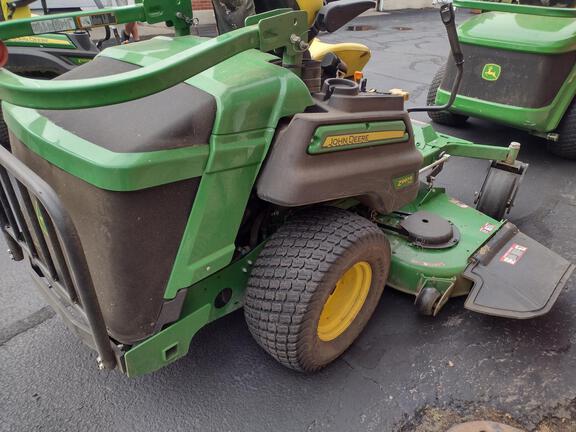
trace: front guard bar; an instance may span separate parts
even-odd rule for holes
[[[27,223],[18,203],[23,201],[29,212],[35,212],[42,225],[41,229],[46,231],[54,250],[54,261],[46,258],[50,253],[44,240],[39,241],[39,255],[48,261],[53,270],[47,272],[56,276],[55,265],[62,269],[68,269],[63,274],[64,283],[70,291],[76,293],[89,326],[94,345],[99,355],[99,362],[104,368],[114,369],[117,363],[116,357],[109,337],[79,236],[74,224],[55,191],[42,179],[7,150],[0,146],[0,169],[1,179],[0,196],[2,200],[0,211],[1,230],[9,240],[8,245],[16,254],[16,259],[22,258],[22,251],[26,252],[33,265],[42,266],[34,251],[36,243],[32,240]],[[41,204],[33,209],[32,197]],[[15,234],[19,229],[24,234],[21,239]],[[45,239],[41,233],[36,232],[36,239]],[[38,231],[38,224],[33,220],[32,225]]]

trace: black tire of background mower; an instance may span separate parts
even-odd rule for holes
[[[557,156],[568,159],[576,159],[576,100],[573,100],[564,115],[557,130],[559,137],[559,142],[548,141],[548,150]]]
[[[387,279],[390,266],[390,248],[387,238],[377,226],[361,216],[338,208],[321,207],[300,212],[271,236],[255,264],[248,283],[244,308],[246,320],[251,333],[260,346],[279,362],[285,366],[298,371],[311,372],[321,369],[342,354],[353,342],[361,332],[373,313],[380,299]],[[318,319],[326,300],[333,290],[337,280],[353,263],[362,260],[369,262],[372,268],[372,283],[363,307],[353,322],[340,336],[329,342],[320,341],[317,334]]]
[[[482,195],[476,206],[476,209],[498,221],[503,219],[507,212],[507,204],[515,185],[519,178],[518,175],[499,169],[491,169],[490,173],[483,190]]]
[[[452,113],[448,111],[429,111],[428,115],[431,120],[437,123],[452,126],[461,126],[466,123],[468,116]],[[427,98],[427,106],[431,106],[435,105],[437,91],[441,84],[445,74],[446,65],[442,65],[436,73],[429,87]]]
[[[3,118],[3,114],[0,106],[0,145],[9,150],[10,150],[10,146],[8,129],[6,124]]]

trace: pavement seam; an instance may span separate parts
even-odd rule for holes
[[[37,311],[20,320],[19,320],[4,328],[0,329],[0,346],[2,346],[15,337],[41,324],[51,318],[55,316],[55,312],[48,306],[45,306]]]

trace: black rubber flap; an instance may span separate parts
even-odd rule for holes
[[[575,267],[566,260],[521,232],[513,225],[508,223],[474,256],[478,261],[470,265],[463,275],[472,280],[474,285],[465,303],[466,309],[485,314],[520,319],[526,319],[546,314],[554,304]]]

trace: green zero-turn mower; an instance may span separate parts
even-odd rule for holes
[[[320,89],[320,61],[305,60],[309,36],[324,30],[333,31],[374,4],[366,0],[342,0],[322,6],[309,23],[306,10],[278,9],[246,18],[246,26],[212,39],[190,36],[192,12],[189,1],[143,0],[127,7],[27,19],[0,24],[0,40],[28,36],[40,31],[60,31],[136,21],[163,22],[175,28],[176,35],[106,49],[92,61],[50,81],[37,81],[0,69],[0,96],[10,133],[12,153],[0,147],[0,223],[13,260],[27,260],[38,287],[66,323],[98,354],[98,365],[136,376],[156,370],[187,354],[193,334],[212,321],[243,307],[248,327],[258,343],[280,363],[297,370],[314,372],[340,356],[359,335],[377,306],[385,285],[413,295],[419,312],[435,316],[450,297],[468,295],[465,307],[476,312],[512,318],[529,318],[548,313],[574,268],[570,263],[522,233],[510,222],[490,217],[447,195],[433,180],[450,155],[494,160],[492,170],[520,177],[526,166],[517,160],[518,144],[505,148],[477,144],[436,133],[430,125],[412,123],[400,95],[361,91],[366,86],[342,78],[327,78]],[[452,6],[444,4],[440,10],[459,61]],[[0,61],[6,62],[6,49],[0,45]],[[509,202],[513,192],[495,197]]]
[[[449,110],[430,113],[431,119],[439,123],[455,126],[463,125],[469,116],[487,119],[530,132],[547,140],[550,152],[566,158],[576,159],[576,30],[576,9],[570,7],[574,2],[541,2],[552,6],[544,7],[533,1],[529,4],[520,4],[473,0],[456,0],[453,4],[465,8],[483,9],[483,13],[465,21],[458,29],[459,38],[465,58],[466,68],[456,99]],[[450,86],[456,72],[453,60],[449,59],[446,65],[438,70],[429,88],[428,101],[429,105],[446,103],[450,97]]]
[[[5,67],[12,72],[23,76],[47,79],[53,78],[69,71],[75,67],[93,59],[99,51],[97,45],[92,41],[88,32],[84,31],[74,31],[76,32],[37,34],[6,40],[5,45],[9,48],[9,60]],[[0,0],[0,22],[28,18],[32,16],[28,5],[36,0]],[[0,145],[9,148],[8,131],[0,110]],[[42,2],[45,16],[49,13],[46,1]],[[97,0],[95,4],[102,8],[104,6]]]

